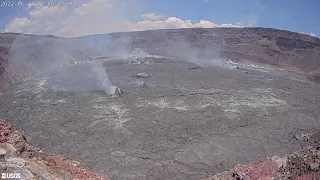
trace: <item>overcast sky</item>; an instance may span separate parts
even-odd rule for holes
[[[38,1],[32,5],[27,4],[32,1],[23,0],[20,3],[16,0],[14,4],[6,4],[12,6],[0,6],[0,32],[12,32],[42,34],[51,34],[68,37],[110,32],[144,30],[170,28],[209,27],[244,27],[251,26],[268,27],[288,30],[319,37],[320,33],[320,0],[85,0],[71,1],[67,0],[62,1],[56,0],[45,1],[42,7]],[[55,2],[51,5],[49,2]]]

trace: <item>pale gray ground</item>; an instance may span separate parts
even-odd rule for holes
[[[78,160],[89,168],[106,174],[112,179],[196,179],[228,169],[236,163],[244,163],[254,161],[261,157],[280,155],[300,149],[300,139],[304,134],[318,131],[320,127],[320,86],[303,78],[284,73],[264,72],[254,70],[211,67],[191,68],[198,66],[190,63],[175,61],[161,62],[163,63],[137,64],[114,62],[104,63],[107,73],[113,84],[121,88],[124,93],[117,96],[107,96],[90,76],[90,67],[83,65],[64,69],[48,78],[41,78],[10,87],[0,98],[0,118],[8,121],[25,134],[31,145],[37,146],[48,152],[64,155],[71,159]],[[139,73],[147,73],[149,77],[139,78],[133,77]]]

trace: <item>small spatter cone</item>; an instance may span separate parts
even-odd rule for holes
[[[141,82],[143,83],[139,84],[140,87],[147,88],[147,86],[145,82]]]
[[[124,93],[119,87],[116,87],[115,94],[115,95],[120,96]]]

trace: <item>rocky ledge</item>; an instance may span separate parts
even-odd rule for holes
[[[30,146],[26,141],[26,138],[22,134],[17,131],[13,130],[10,124],[0,119],[0,173],[7,173],[7,175],[18,175],[22,179],[68,179],[72,180],[76,179],[83,180],[93,179],[105,180],[109,179],[106,176],[93,172],[86,168],[82,168],[78,162],[69,160],[62,156],[51,154],[46,153],[42,151],[38,148]]]
[[[235,165],[232,169],[201,180],[286,180],[290,179],[301,180],[319,180],[320,178],[320,138],[320,133],[312,135],[306,135],[302,138],[306,145],[299,151],[293,153],[284,157],[280,157],[276,156],[268,158],[263,158],[253,163],[244,165],[242,164]]]

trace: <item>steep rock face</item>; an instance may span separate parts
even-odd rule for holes
[[[42,73],[55,68],[60,64],[55,62],[60,62],[66,64],[75,61],[75,59],[79,60],[83,59],[81,53],[77,51],[77,49],[73,48],[72,41],[65,41],[65,39],[54,36],[48,36],[28,35],[12,33],[2,33],[0,36],[0,91],[7,87],[9,85],[13,83],[18,82],[30,76],[38,75]]]
[[[10,124],[0,119],[0,173],[18,173],[21,179],[67,179],[77,179],[88,180],[86,179],[106,180],[106,177],[97,173],[94,173],[87,169],[80,167],[78,162],[74,161],[67,160],[65,157],[57,155],[44,153],[38,148],[30,146],[26,141],[25,137],[21,133],[17,131],[13,130]]]
[[[201,50],[206,50],[206,52],[210,52],[212,56],[220,57],[230,59],[237,62],[241,62],[250,61],[256,63],[271,65],[287,69],[293,68],[300,71],[307,72],[316,69],[320,64],[319,58],[320,42],[318,38],[292,32],[273,29],[259,28],[244,28],[240,29],[236,28],[217,28],[215,29],[192,29],[170,30],[162,30],[146,32],[134,32],[130,34],[134,37],[133,43],[138,47],[140,45],[146,47],[148,52],[155,53],[162,49],[167,50],[169,53],[171,48],[175,51],[187,53],[191,49],[201,52]],[[203,53],[199,53],[200,58]]]
[[[16,37],[16,34],[10,33],[6,33],[4,34],[0,34],[0,91],[4,88],[7,83],[8,79],[4,77],[5,75],[6,68],[8,63],[8,59],[9,55],[10,47],[12,43]]]
[[[305,147],[299,151],[293,153],[282,157],[275,156],[271,158],[262,158],[255,162],[248,164],[238,164],[228,171],[223,172],[209,177],[201,179],[203,180],[258,180],[256,179],[269,180],[275,179],[284,180],[288,179],[307,180],[320,179],[320,171],[319,167],[320,159],[320,152],[319,133],[309,136],[304,137],[306,147]]]

